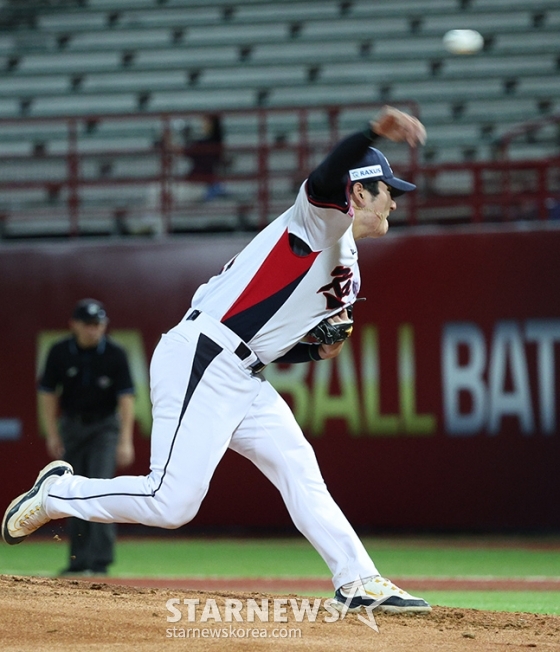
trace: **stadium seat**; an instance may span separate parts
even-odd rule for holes
[[[420,151],[426,161],[486,160],[495,156],[495,141],[513,125],[560,111],[559,55],[560,11],[557,0],[539,0],[529,5],[525,0],[364,0],[316,2],[312,0],[248,0],[224,4],[222,0],[166,0],[89,0],[84,4],[37,9],[35,20],[11,29],[0,28],[0,118],[8,118],[115,114],[226,110],[226,145],[236,152],[230,163],[230,174],[244,175],[255,171],[256,157],[241,150],[258,142],[258,124],[254,113],[246,117],[238,111],[353,103],[418,101],[430,137],[427,146]],[[159,122],[146,115],[146,121],[79,121],[77,146],[84,159],[82,172],[91,181],[103,175],[157,175],[159,153],[150,150],[159,137]],[[4,122],[0,127],[0,153],[7,157],[22,157],[21,163],[0,166],[0,180],[44,174],[55,180],[65,173],[62,156],[69,150],[67,126],[38,121],[21,128]],[[299,126],[297,115],[270,115],[268,126],[268,142],[279,149],[270,162],[277,171],[298,165],[289,147],[297,143]],[[463,26],[480,30],[486,40],[482,53],[459,58],[445,51],[441,39],[445,30]],[[514,157],[558,152],[557,134],[548,132],[537,142],[515,143]],[[308,116],[309,142],[325,145],[330,137],[328,120],[320,113]],[[368,117],[364,108],[341,114],[339,127],[344,133],[364,124]],[[87,203],[93,208],[114,205],[115,197],[88,190]],[[30,216],[41,201],[53,201],[52,188],[29,193]],[[293,191],[291,178],[276,181],[272,192],[279,202]],[[11,196],[10,205],[26,203],[24,195]],[[145,151],[140,158],[121,153]],[[105,161],[95,152],[105,152],[110,160]],[[255,189],[247,182],[246,195]]]

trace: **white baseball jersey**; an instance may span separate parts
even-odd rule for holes
[[[311,204],[304,183],[294,204],[258,235],[214,277],[198,289],[193,298],[192,307],[210,315],[228,327],[243,339],[265,364],[274,361],[288,351],[324,318],[335,314],[355,301],[360,285],[356,245],[351,230],[353,215],[351,207],[346,213],[339,208]],[[307,255],[297,255],[292,249],[289,241],[295,237],[309,248]]]

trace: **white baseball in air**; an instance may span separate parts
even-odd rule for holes
[[[454,54],[472,54],[480,51],[484,44],[484,40],[481,34],[477,31],[469,29],[454,29],[449,31],[444,35],[443,40],[444,47],[450,52]]]

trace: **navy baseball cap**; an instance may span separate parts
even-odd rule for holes
[[[387,159],[380,151],[370,146],[365,155],[355,168],[349,170],[348,174],[351,182],[368,179],[381,180],[397,192],[391,194],[397,196],[416,189],[416,185],[395,177]]]
[[[72,319],[89,324],[96,324],[108,321],[107,314],[102,303],[93,299],[81,299],[75,306],[72,315]]]

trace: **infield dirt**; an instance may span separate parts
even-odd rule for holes
[[[295,620],[292,612],[287,611],[288,622],[233,623],[243,629],[254,628],[258,630],[258,639],[253,635],[223,639],[170,637],[169,632],[174,626],[176,634],[190,626],[182,622],[171,624],[166,620],[170,613],[166,606],[168,598],[198,598],[203,605],[205,598],[214,598],[219,607],[227,597],[239,600],[272,598],[262,593],[209,592],[175,589],[130,587],[101,581],[0,576],[0,638],[4,652],[74,651],[79,650],[153,652],[157,650],[237,650],[251,651],[280,649],[301,650],[339,650],[393,652],[464,651],[489,652],[539,649],[547,652],[560,651],[560,616],[519,613],[503,613],[454,608],[434,607],[432,614],[422,616],[375,614],[379,632],[373,630],[351,614],[334,623],[325,623],[320,616],[315,622]],[[272,635],[280,626],[284,631],[299,630],[299,634],[283,638]],[[199,628],[216,626],[211,620],[207,624],[194,623]]]

